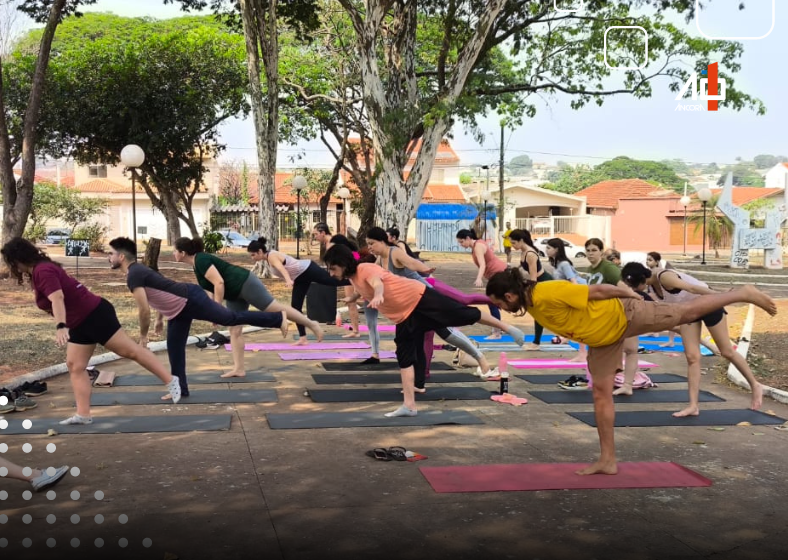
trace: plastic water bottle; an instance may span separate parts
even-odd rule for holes
[[[340,311],[337,311],[337,313],[335,319],[335,323],[337,327],[341,327],[343,324],[342,316]]]
[[[498,368],[500,377],[500,394],[504,394],[508,393],[509,389],[509,385],[508,362],[506,352],[501,352],[499,358]]]

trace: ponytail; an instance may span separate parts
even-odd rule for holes
[[[457,232],[456,237],[458,239],[463,239],[470,238],[473,240],[478,240],[477,234],[473,228],[468,229],[462,229]]]
[[[493,296],[499,299],[504,300],[507,293],[512,293],[517,295],[519,299],[519,312],[514,316],[521,316],[525,314],[528,307],[533,307],[533,290],[537,282],[523,278],[519,268],[510,268],[505,271],[500,272],[493,275],[488,282],[486,288],[486,294],[488,297]]]
[[[174,245],[177,250],[185,253],[189,256],[193,256],[200,252],[204,252],[204,242],[199,236],[192,239],[187,237],[181,237],[176,240]]]
[[[256,240],[251,241],[246,250],[250,253],[256,253],[261,250],[264,253],[268,253],[269,251],[266,245],[267,241],[265,237],[261,236]]]

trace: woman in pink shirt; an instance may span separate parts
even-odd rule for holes
[[[53,316],[56,331],[55,340],[58,347],[66,346],[66,358],[77,409],[76,414],[59,423],[64,425],[85,424],[93,423],[90,408],[91,384],[86,368],[98,343],[120,356],[134,361],[155,375],[166,385],[175,404],[181,399],[181,391],[178,378],[172,376],[150,350],[134,342],[122,329],[113,306],[106,300],[90,292],[87,288],[65,272],[60,264],[53,262],[45,253],[24,238],[13,238],[4,245],[0,251],[6,264],[21,286],[25,276],[29,279],[34,291],[36,306]]]
[[[460,326],[480,323],[507,331],[519,345],[524,343],[523,333],[518,329],[507,325],[476,308],[466,306],[437,292],[419,281],[396,275],[375,264],[357,262],[349,248],[343,245],[335,245],[326,251],[324,260],[333,278],[340,280],[348,279],[360,296],[366,299],[370,308],[376,309],[396,325],[395,338],[397,360],[401,375],[404,403],[386,417],[417,416],[414,387],[415,381],[415,366],[423,369],[426,361],[423,345],[424,333],[446,327]]]
[[[496,257],[492,249],[483,242],[478,240],[476,233],[473,229],[462,229],[457,232],[456,237],[459,244],[462,248],[468,249],[472,249],[472,259],[478,270],[474,285],[478,288],[483,286],[482,278],[488,280],[496,273],[505,271],[508,267],[507,263]],[[491,315],[495,318],[500,320],[501,316],[499,308],[491,304],[489,306]],[[501,339],[501,331],[494,328],[492,334],[487,338],[490,340]]]

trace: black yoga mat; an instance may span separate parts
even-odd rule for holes
[[[232,415],[167,415],[165,416],[125,416],[93,417],[93,423],[86,425],[75,425],[63,426],[58,423],[64,418],[48,418],[32,419],[32,425],[31,429],[25,429],[22,424],[23,419],[9,418],[9,426],[3,431],[3,435],[42,434],[47,434],[50,428],[60,435],[69,434],[104,434],[127,433],[151,433],[230,430]]]
[[[337,374],[313,374],[312,376],[316,384],[323,385],[348,384],[398,384],[402,381],[399,373],[339,373]],[[464,373],[437,373],[430,376],[427,380],[429,384],[438,383],[453,383],[484,382],[484,380],[476,376]]]
[[[309,389],[309,394],[314,402],[397,402],[403,399],[400,388],[387,388],[373,389],[366,388],[362,389]],[[428,387],[426,394],[416,393],[416,401],[459,400],[489,400],[492,393],[488,390],[478,387]]]
[[[518,378],[533,384],[539,384],[554,385],[569,378],[571,375],[563,374],[525,374],[514,376]],[[648,376],[654,383],[675,383],[686,382],[687,378],[683,376],[672,374],[653,374],[649,373]]]
[[[188,374],[187,378],[190,385],[195,384],[245,383],[268,382],[272,382],[276,380],[271,374],[260,371],[250,371],[243,377],[221,378],[220,375],[224,372],[218,371],[213,372],[205,372]],[[129,374],[117,376],[114,381],[113,387],[126,386],[159,386],[164,387],[161,381],[151,374]]]
[[[322,367],[328,371],[400,371],[396,361],[385,361],[375,364],[362,364],[359,362],[321,362]],[[457,371],[451,366],[443,362],[433,362],[430,367],[430,371]]]
[[[777,425],[785,423],[784,419],[757,411],[746,409],[719,409],[717,410],[702,410],[699,416],[692,417],[676,418],[672,416],[672,411],[630,411],[616,412],[615,427],[644,427],[687,426],[732,426],[745,421],[755,425]],[[593,412],[570,412],[569,415],[591,426],[596,426]]]
[[[209,390],[191,391],[189,397],[182,397],[179,405],[192,404],[239,403],[264,403],[277,401],[277,394],[275,390],[225,390]],[[164,392],[114,392],[94,393],[91,398],[91,406],[132,405],[167,405],[172,406],[172,400],[160,400]]]
[[[310,413],[266,414],[270,429],[303,429],[326,428],[365,427],[429,426],[436,425],[466,425],[483,424],[483,421],[468,412],[460,410],[452,411],[421,411],[414,417],[406,417],[388,418],[384,416],[386,411],[372,412],[344,412],[336,413],[322,412]]]
[[[617,404],[638,403],[679,403],[686,402],[688,398],[686,390],[670,390],[651,388],[649,389],[636,389],[631,396],[618,395],[613,398]],[[539,399],[549,404],[593,404],[592,390],[588,389],[578,390],[565,390],[559,389],[554,391],[527,391],[531,396]],[[706,391],[701,391],[699,395],[700,402],[724,402],[724,399]]]

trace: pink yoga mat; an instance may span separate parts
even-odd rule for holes
[[[581,463],[481,465],[477,466],[443,467],[421,467],[420,471],[437,493],[445,493],[587,489],[667,488],[676,487],[707,487],[712,485],[712,481],[687,468],[672,462],[634,462],[630,463],[618,463],[618,475],[601,475],[579,476],[575,471],[588,465]]]
[[[297,346],[287,343],[250,343],[245,345],[245,351],[293,351],[314,350],[332,350],[355,349],[366,349],[370,348],[369,344],[362,342],[334,343],[318,343],[314,342],[303,346]],[[233,347],[229,344],[225,344],[225,349],[231,351]]]
[[[360,352],[335,352],[325,351],[323,352],[280,352],[279,356],[283,361],[302,360],[362,360],[371,357],[372,353],[370,351]],[[381,351],[378,356],[382,359],[392,358],[396,357],[396,353],[392,351]]]
[[[396,325],[379,325],[377,330],[380,332],[394,332],[396,329]],[[359,325],[359,332],[368,332],[369,330],[366,325]],[[343,324],[343,328],[349,330],[353,327],[349,324]]]
[[[586,369],[587,366],[585,362],[573,362],[568,360],[554,359],[525,359],[523,360],[509,360],[508,365],[514,368],[523,369]],[[639,368],[650,368],[657,367],[657,364],[644,361],[639,361]]]

